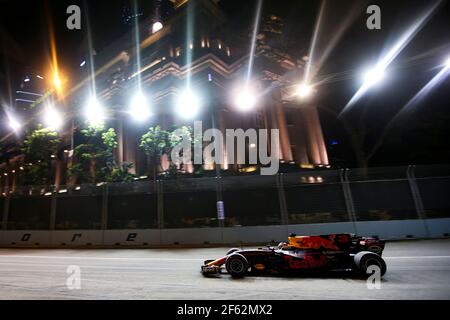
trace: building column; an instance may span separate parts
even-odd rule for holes
[[[309,158],[313,165],[317,165],[321,164],[321,160],[319,148],[318,143],[318,138],[316,134],[317,132],[315,129],[315,123],[312,121],[314,120],[311,114],[311,107],[306,107],[300,110],[303,116],[303,121],[306,133],[306,138]]]
[[[6,186],[6,190],[8,193],[8,195],[11,191],[11,173],[10,160],[7,160],[6,165],[6,171],[7,175],[4,177],[6,177],[5,181],[6,180],[5,184]]]
[[[160,165],[159,172],[162,173],[167,171],[168,169],[169,171],[170,165],[169,156],[167,154],[163,154],[160,158]]]
[[[4,193],[5,188],[5,184],[6,176],[4,176],[4,171],[5,169],[6,168],[2,167],[0,173],[0,193]]]
[[[319,151],[322,166],[323,165],[328,165],[329,161],[325,143],[322,129],[319,116],[318,111],[316,107],[315,107],[311,109],[311,113],[313,120],[314,128],[316,131],[316,135]]]
[[[11,190],[13,192],[15,192],[17,185],[17,179],[19,172],[19,170],[18,159],[16,158],[13,160],[11,173],[12,177],[12,181]]]
[[[171,116],[166,113],[162,113],[159,120],[160,126],[162,130],[169,130],[171,125],[174,124],[173,117],[174,116]],[[160,158],[160,164],[158,169],[157,167],[157,172],[160,173],[166,172],[170,168],[171,162],[168,154],[163,154]]]
[[[304,123],[304,118],[303,120],[302,114],[300,110],[296,110],[294,122],[296,127],[294,140],[295,142],[296,148],[294,156],[296,162],[300,164],[309,164],[310,162],[308,155],[307,141],[306,130]]]
[[[59,159],[57,155],[56,157],[55,162],[55,174],[54,183],[56,190],[59,190],[60,184],[61,186],[62,174],[62,160]]]
[[[4,189],[5,177],[3,173],[5,172],[5,164],[3,164],[5,163],[1,164],[0,169],[0,194],[2,194]]]
[[[135,174],[136,174],[136,147],[137,149],[136,136],[135,132],[132,127],[126,126],[125,127],[122,134],[123,134],[123,162],[121,163],[125,162],[132,163],[133,167],[130,169],[130,173]]]
[[[293,157],[289,135],[283,103],[281,101],[281,94],[279,90],[274,93],[275,97],[274,102],[274,111],[276,127],[274,128],[279,129],[281,156],[282,160],[289,162],[293,161]]]
[[[117,159],[120,166],[122,166],[124,161],[124,140],[123,125],[123,121],[122,117],[118,117],[117,122],[117,137],[118,141],[117,154]]]

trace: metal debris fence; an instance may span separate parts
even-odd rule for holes
[[[83,185],[70,188],[62,186],[57,190],[50,186],[36,187],[21,187],[13,193],[4,190],[0,202],[1,230],[97,230],[220,227],[217,217],[217,200],[223,200],[225,209],[224,227],[367,221],[444,218],[450,216],[450,164],[429,166],[385,167],[364,169],[318,170],[279,174],[272,176],[247,176],[179,179],[105,184]]]

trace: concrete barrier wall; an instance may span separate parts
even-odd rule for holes
[[[101,230],[77,230],[73,231],[55,231],[51,232],[51,246],[79,246],[100,245],[104,244],[103,233]]]
[[[402,239],[410,237],[417,238],[424,238],[428,237],[426,228],[426,224],[424,220],[406,220],[398,221],[384,221],[362,222],[357,222],[356,227],[358,234],[370,235],[375,235],[385,239]],[[435,236],[442,236],[442,234],[435,234]],[[446,222],[448,228],[449,221]]]
[[[28,247],[37,246],[47,246],[51,245],[51,231],[38,231],[32,230],[34,231],[1,231],[2,235],[0,244],[10,246],[24,246]]]
[[[148,230],[140,229],[133,230],[108,230],[104,231],[104,240],[103,244],[110,246],[131,245],[135,246],[152,245],[156,245],[160,244],[160,230],[154,230],[146,229]]]
[[[431,237],[440,237],[445,236],[445,237],[449,236],[450,232],[449,229],[450,231],[449,223],[450,225],[450,219],[430,219],[425,221],[428,228],[430,236]]]
[[[450,233],[450,218],[444,219],[412,220],[378,221],[297,225],[265,226],[222,228],[167,229],[159,230],[152,229],[120,230],[104,230],[38,231],[0,231],[0,246],[7,247],[44,247],[48,246],[57,247],[104,246],[110,247],[131,246],[188,245],[227,244],[266,243],[284,241],[289,233],[309,235],[317,235],[333,233],[356,233],[363,236],[378,236],[383,239],[394,240],[412,238],[426,238],[447,237]]]
[[[209,243],[211,244],[222,243],[221,238],[222,229],[218,228],[196,228],[191,230],[187,229],[167,229],[161,230],[161,245],[184,244],[192,245],[199,244],[204,244]]]

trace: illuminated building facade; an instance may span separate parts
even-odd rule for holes
[[[155,30],[155,17],[140,23],[140,55],[136,54],[136,44],[134,31],[95,55],[94,65],[97,97],[108,110],[108,126],[114,127],[118,134],[118,144],[117,161],[135,164],[132,170],[137,176],[145,176],[148,172],[148,161],[139,146],[140,137],[146,132],[149,126],[159,125],[163,128],[185,125],[193,125],[193,120],[202,120],[204,129],[211,128],[213,124],[224,133],[226,129],[280,129],[280,162],[298,167],[329,166],[328,158],[318,112],[314,105],[292,97],[292,86],[301,78],[304,61],[297,61],[268,43],[271,37],[278,32],[277,25],[281,22],[277,16],[262,17],[260,32],[257,36],[254,61],[250,81],[258,93],[262,93],[255,108],[244,114],[233,107],[233,92],[240,87],[247,77],[251,39],[237,35],[245,32],[234,30],[216,2],[211,0],[201,0],[189,2],[185,0],[173,0],[174,13]],[[66,175],[67,165],[70,161],[71,150],[77,142],[72,133],[82,122],[82,119],[67,120],[61,149],[55,160],[55,186],[69,183]],[[187,120],[178,117],[174,110],[175,100],[188,85],[199,94],[203,102],[200,113],[195,119]],[[139,84],[150,101],[153,115],[148,122],[137,124],[127,115],[128,104]],[[79,85],[67,99],[67,115],[82,115],[85,98],[89,91],[89,84],[83,85],[83,80],[91,66],[88,60],[79,77]],[[238,165],[228,166],[225,158],[221,169],[230,174],[245,170],[246,166]],[[11,168],[23,166],[19,160],[2,165],[1,172],[10,174]],[[2,179],[2,186],[12,186],[11,179]],[[167,159],[162,160],[162,170],[167,170],[169,166]],[[215,170],[211,165],[204,170]]]

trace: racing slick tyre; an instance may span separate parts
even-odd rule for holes
[[[229,274],[234,278],[240,278],[244,277],[244,276],[248,270],[249,266],[248,262],[246,258],[240,254],[235,253],[227,257],[225,264],[226,269]]]
[[[364,275],[370,275],[367,273],[370,266],[377,266],[380,270],[380,275],[382,276],[386,273],[387,267],[385,262],[381,256],[372,252],[367,251],[363,251],[358,253],[354,256],[354,262],[358,271],[359,271]],[[371,273],[373,272],[368,272]]]
[[[227,256],[233,254],[233,253],[241,250],[242,249],[237,248],[231,248],[233,249],[229,249],[226,254]]]

